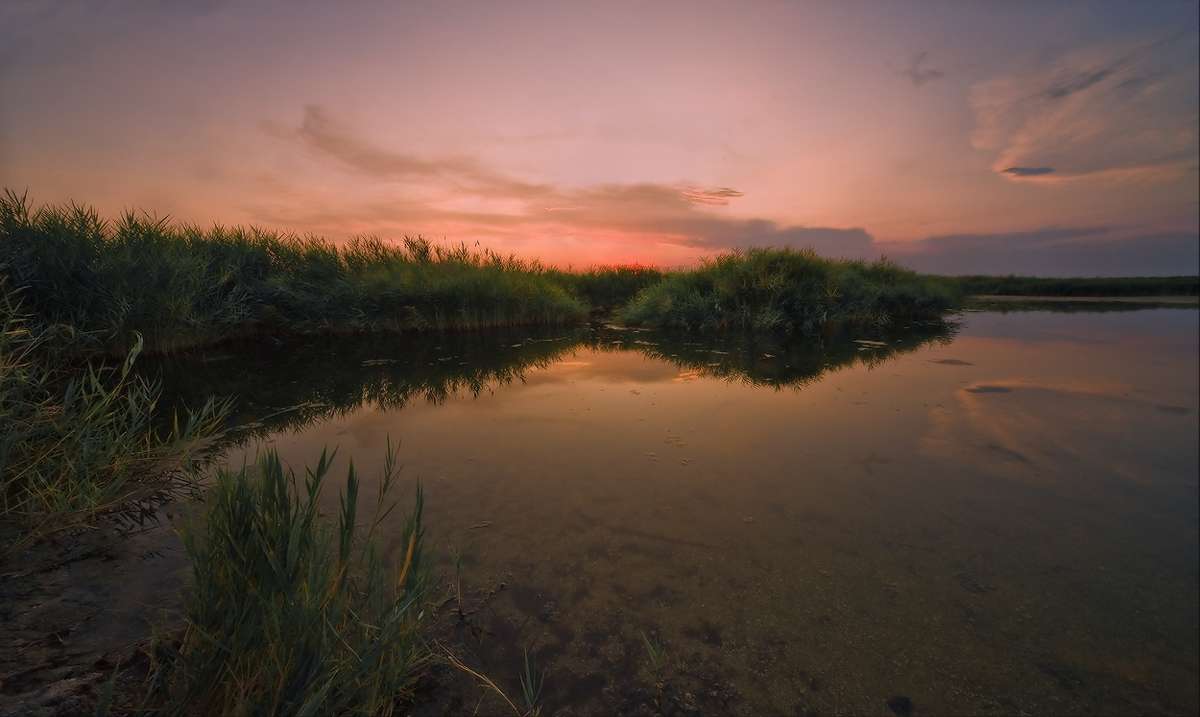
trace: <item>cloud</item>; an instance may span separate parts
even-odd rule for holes
[[[1053,227],[1028,232],[942,235],[908,243],[881,243],[865,229],[787,225],[766,219],[731,216],[725,207],[744,192],[727,187],[704,188],[691,183],[616,183],[574,187],[520,182],[472,157],[423,157],[377,145],[321,106],[306,107],[299,126],[271,132],[291,142],[322,164],[323,179],[333,170],[352,180],[364,177],[370,181],[322,182],[320,190],[304,186],[302,180],[279,174],[269,192],[278,200],[252,209],[257,219],[287,226],[321,227],[338,233],[421,234],[468,242],[479,240],[501,252],[519,246],[532,253],[544,252],[588,256],[588,246],[673,247],[671,256],[708,255],[733,248],[768,247],[811,248],[823,256],[872,260],[883,253],[919,271],[948,274],[984,273],[1053,276],[1158,275],[1196,272],[1200,239],[1195,232],[1150,232],[1127,226]],[[1013,165],[999,171],[1018,177],[1041,177],[1057,172],[1057,166]],[[1083,96],[1108,80],[1100,79],[1085,88],[1082,80],[1055,86]]]
[[[1002,170],[1002,173],[1009,174],[1019,177],[1026,177],[1043,175],[1052,173],[1056,170],[1052,167],[1012,167]]]
[[[452,231],[464,238],[491,237],[518,240],[522,234],[603,236],[608,241],[648,241],[707,251],[764,246],[807,248],[832,256],[863,257],[869,254],[874,239],[863,229],[784,226],[768,220],[730,217],[719,210],[745,193],[729,187],[704,188],[690,183],[670,184],[653,182],[566,187],[517,181],[471,157],[423,157],[377,145],[324,106],[307,105],[297,127],[264,126],[268,134],[296,144],[319,163],[372,180],[358,197],[316,196],[278,176],[272,178],[270,190],[282,200],[248,209],[260,220],[286,224],[341,226],[353,233],[400,225],[409,233]],[[411,191],[386,191],[387,186]]]
[[[1194,274],[1200,266],[1200,236],[1195,232],[1145,232],[1132,227],[1055,227],[1025,232],[985,234],[964,234],[937,236],[906,244],[876,244],[890,257],[921,272],[955,275],[967,274],[1018,275],[1057,277],[1082,276],[1156,276]]]
[[[1195,169],[1197,162],[1198,83],[1196,34],[1182,33],[1171,37],[1129,46],[1095,46],[1066,54],[974,85],[970,102],[977,121],[971,140],[974,148],[996,152],[992,170],[1014,181],[1058,182],[1090,178],[1135,178],[1153,181],[1172,179]]]
[[[907,69],[894,71],[896,76],[908,78],[918,88],[929,82],[939,80],[945,77],[945,73],[936,69],[921,69],[921,65],[925,62],[928,57],[928,53],[923,51],[915,54]]]
[[[311,104],[304,107],[302,119],[298,128],[280,128],[274,125],[264,126],[268,133],[281,138],[299,140],[318,160],[332,160],[347,168],[376,179],[400,181],[442,181],[470,187],[477,194],[529,197],[545,195],[550,187],[517,181],[486,169],[474,159],[465,157],[450,157],[429,160],[378,146],[360,135],[347,123],[323,106]]]
[[[713,189],[703,189],[695,187],[685,187],[680,190],[683,196],[693,203],[711,205],[727,205],[730,198],[737,198],[745,195],[743,192],[724,187]]]

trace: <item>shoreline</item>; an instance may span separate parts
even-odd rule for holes
[[[1129,303],[1156,303],[1200,306],[1200,296],[1191,295],[1177,296],[1039,296],[1009,295],[974,295],[968,297],[968,302],[996,303],[1032,302],[1063,303],[1077,302],[1082,303],[1108,303],[1112,302]]]

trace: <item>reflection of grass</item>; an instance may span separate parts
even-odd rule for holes
[[[936,321],[869,331],[828,332],[823,335],[805,338],[783,333],[736,331],[698,333],[680,330],[655,330],[610,328],[596,333],[590,343],[595,349],[607,351],[624,350],[638,352],[649,358],[673,364],[697,377],[707,377],[777,388],[800,387],[817,380],[826,373],[859,364],[876,366],[899,354],[914,350],[929,343],[950,341],[958,328],[954,322]]]
[[[296,427],[339,416],[367,405],[396,410],[416,401],[439,403],[456,394],[476,395],[523,378],[527,372],[543,367],[581,343],[587,329],[557,329],[526,327],[465,332],[432,332],[375,336],[343,337],[335,342],[301,338],[281,343],[233,342],[210,353],[150,358],[141,364],[142,370],[163,376],[165,405],[197,406],[212,394],[234,396],[233,419],[238,424],[230,438]]]
[[[255,470],[221,471],[205,500],[203,525],[184,532],[185,545],[193,564],[194,584],[186,602],[187,627],[178,643],[160,635],[154,646],[155,669],[150,686],[150,700],[169,714],[375,714],[391,711],[396,700],[410,693],[429,652],[417,632],[424,615],[429,569],[422,543],[421,493],[418,488],[414,510],[403,521],[396,572],[385,571],[377,531],[392,509],[384,503],[396,473],[393,454],[389,451],[373,518],[362,536],[356,524],[358,480],[351,465],[336,526],[321,518],[318,501],[329,463],[324,453],[316,467],[308,471],[302,494],[273,452],[261,457]]]

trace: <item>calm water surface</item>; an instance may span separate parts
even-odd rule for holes
[[[643,352],[578,347],[549,353],[518,380],[451,392],[439,401],[368,401],[304,428],[279,430],[263,438],[297,469],[333,445],[367,477],[377,474],[388,437],[400,444],[402,503],[418,482],[424,487],[427,536],[449,581],[448,548],[464,552],[461,582],[470,623],[457,623],[447,604],[438,618],[443,641],[519,701],[523,646],[545,678],[542,713],[914,713],[1196,713],[1198,701],[1198,312],[1185,309],[1095,314],[969,313],[958,336],[876,362],[827,371],[798,389],[711,375],[721,369],[655,359]],[[463,676],[446,680],[420,712],[499,710],[503,704]],[[667,650],[656,677],[645,640]],[[262,442],[229,452],[233,464],[252,457]]]

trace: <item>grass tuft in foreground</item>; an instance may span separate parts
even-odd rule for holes
[[[156,666],[150,681],[149,706],[166,714],[389,714],[410,691],[430,653],[417,631],[423,619],[430,572],[423,545],[422,494],[418,487],[413,512],[404,517],[395,570],[386,568],[377,530],[395,506],[386,504],[396,473],[394,454],[389,448],[373,518],[362,536],[357,530],[358,479],[351,464],[336,524],[319,516],[320,495],[332,456],[323,455],[315,468],[307,470],[304,485],[299,487],[273,451],[261,457],[254,469],[221,470],[203,503],[203,523],[184,532],[185,546],[193,564],[194,586],[186,602],[187,626],[178,642],[159,634],[151,654]]]
[[[877,327],[903,320],[938,319],[962,300],[954,283],[938,277],[920,275],[886,260],[874,262],[823,259],[810,250],[772,249],[752,249],[721,254],[691,271],[671,273],[657,283],[646,288],[616,314],[617,320],[633,325],[718,329],[737,328],[815,333],[828,326]]]
[[[159,430],[155,412],[161,385],[130,372],[143,344],[137,340],[120,367],[72,366],[49,346],[56,342],[30,326],[12,294],[0,285],[0,460],[0,519],[18,525],[21,536],[4,549],[13,551],[53,531],[89,521],[187,480],[189,465],[221,427],[227,404],[211,398],[181,425],[176,418],[170,431]]]

